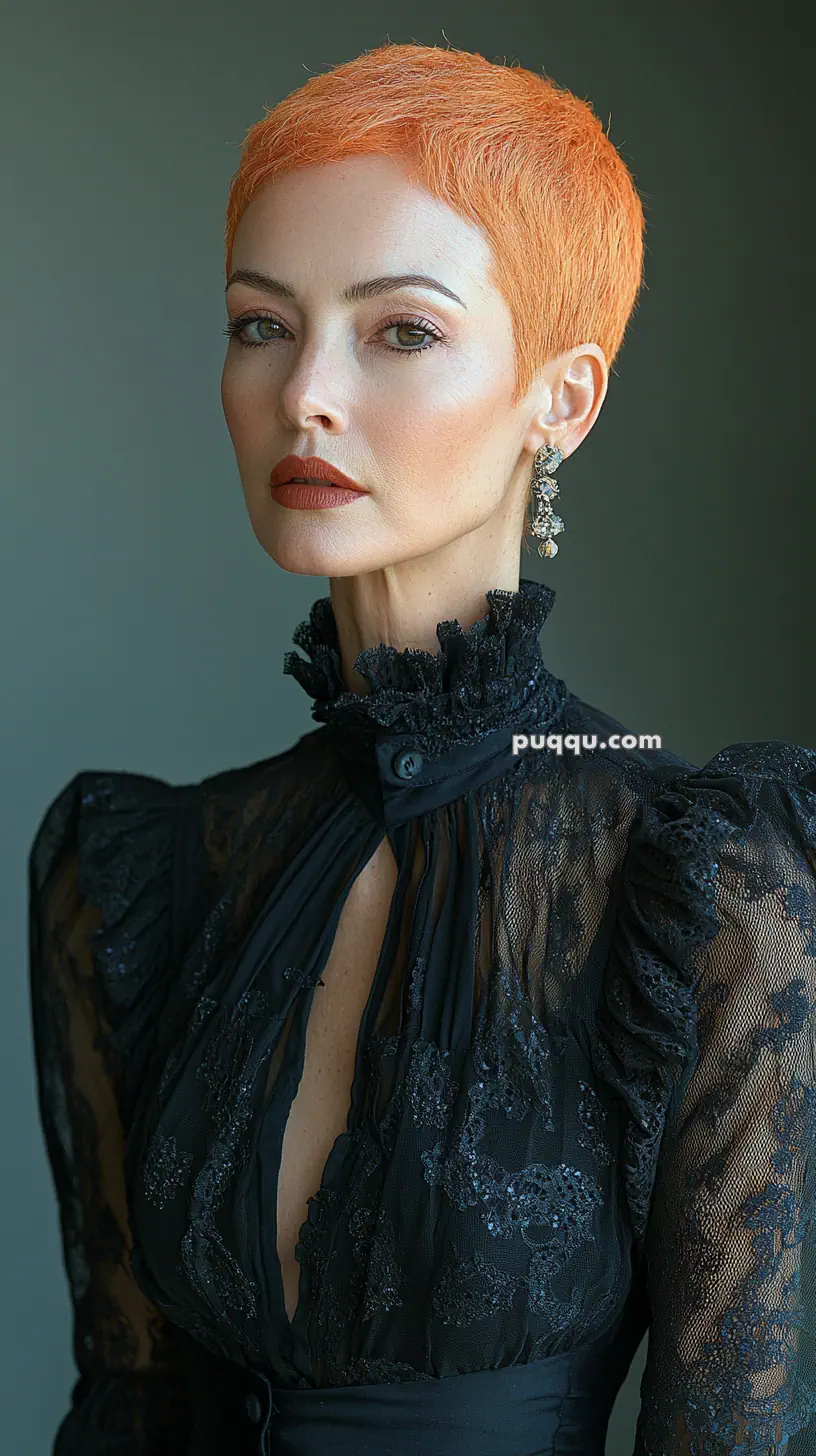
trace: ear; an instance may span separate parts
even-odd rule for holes
[[[603,351],[595,343],[584,343],[548,362],[542,374],[542,381],[547,386],[542,409],[537,412],[535,430],[537,442],[530,438],[531,449],[537,450],[544,441],[558,447],[565,459],[576,450],[594,424],[606,396],[609,370]]]

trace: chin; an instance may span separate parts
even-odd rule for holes
[[[310,530],[305,526],[278,530],[271,528],[268,519],[261,530],[253,523],[254,534],[266,554],[283,570],[295,575],[322,577],[345,577],[373,570],[386,563],[361,557],[358,544],[344,551],[342,542],[329,543],[325,538],[325,532]],[[322,533],[323,539],[317,539]]]
[[[439,535],[430,530],[406,539],[406,531],[392,522],[386,530],[382,521],[367,524],[380,527],[366,531],[360,513],[365,507],[355,505],[344,511],[303,512],[289,511],[264,501],[262,508],[254,503],[249,513],[254,534],[265,553],[283,570],[295,575],[336,578],[366,575],[434,554],[472,529],[469,524]],[[328,521],[325,517],[336,514],[339,519]]]

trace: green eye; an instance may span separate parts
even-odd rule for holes
[[[245,314],[232,319],[223,332],[231,339],[236,339],[243,347],[252,348],[263,347],[268,344],[284,341],[278,330],[290,333],[279,319],[267,315]],[[378,345],[393,353],[412,358],[442,341],[442,337],[431,323],[423,318],[412,317],[389,320],[378,331],[378,336],[391,330],[412,334],[415,338],[425,335],[425,342],[404,347],[383,342]],[[258,325],[262,336],[254,339],[244,337],[244,332],[252,325]]]

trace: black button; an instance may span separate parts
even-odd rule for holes
[[[247,1413],[250,1420],[256,1424],[260,1422],[262,1415],[262,1405],[258,1396],[254,1392],[247,1395],[245,1403]]]
[[[402,751],[395,756],[392,762],[392,766],[396,775],[403,779],[409,779],[416,775],[423,767],[423,756],[417,751],[408,749]]]

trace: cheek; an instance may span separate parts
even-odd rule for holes
[[[220,390],[222,408],[229,432],[236,446],[251,446],[252,440],[258,433],[264,418],[268,419],[268,404],[262,399],[262,391],[245,372],[227,362],[222,372]]]
[[[495,476],[495,464],[506,448],[506,438],[510,412],[508,386],[503,380],[481,381],[478,388],[461,381],[458,386],[449,382],[407,400],[377,423],[376,454],[385,465],[382,476],[395,482],[400,500],[413,489],[439,492],[439,481],[446,480],[445,500],[451,501],[473,487],[474,482]],[[407,490],[398,488],[401,481]]]

